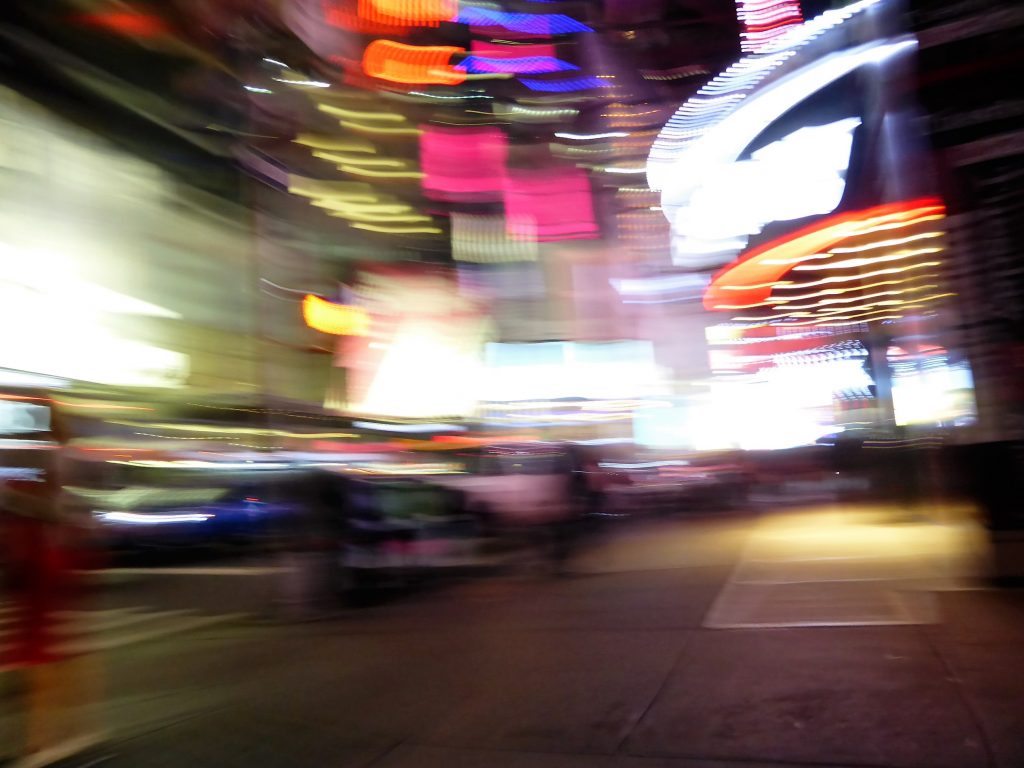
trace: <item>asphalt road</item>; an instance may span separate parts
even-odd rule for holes
[[[110,573],[99,611],[114,611],[112,636],[123,613],[189,611],[218,621],[114,647],[105,654],[108,683],[106,714],[113,734],[101,764],[119,766],[464,766],[621,767],[814,765],[925,768],[1024,765],[1024,665],[1018,663],[1024,637],[1024,596],[987,589],[980,577],[984,540],[961,509],[911,519],[888,508],[824,506],[797,512],[657,521],[620,527],[577,553],[569,576],[554,579],[529,565],[486,577],[451,579],[356,610],[340,610],[303,623],[277,621],[271,612],[283,574],[275,561],[238,561],[162,571]],[[17,723],[7,695],[0,744],[11,743]]]

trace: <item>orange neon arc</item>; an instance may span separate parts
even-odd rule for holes
[[[363,308],[333,303],[308,293],[303,299],[302,308],[303,318],[307,326],[315,330],[332,335],[363,336],[368,334],[370,321],[368,313]]]
[[[358,14],[361,19],[371,23],[401,26],[413,26],[436,27],[442,22],[454,20],[458,13],[458,0],[358,0]]]
[[[418,46],[408,45],[389,40],[375,40],[368,45],[364,53],[362,64],[363,71],[370,76],[402,84],[423,84],[458,85],[466,80],[466,72],[449,65],[452,55],[466,53],[464,48],[452,46]]]
[[[943,203],[938,198],[924,198],[833,216],[796,232],[753,249],[738,260],[716,273],[704,294],[703,303],[707,310],[727,310],[739,304],[753,304],[765,301],[770,295],[775,282],[794,267],[795,260],[818,253],[846,239],[866,233],[876,227],[891,224],[910,223],[919,217],[946,212]]]

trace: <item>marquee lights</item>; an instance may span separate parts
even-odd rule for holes
[[[737,0],[737,16],[745,28],[741,35],[741,47],[744,52],[759,53],[778,43],[780,37],[784,35],[793,27],[803,23],[803,18],[800,2],[796,0]]]

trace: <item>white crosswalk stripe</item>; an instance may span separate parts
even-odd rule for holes
[[[146,607],[136,606],[119,608],[64,611],[57,614],[60,635],[67,640],[60,645],[63,651],[76,653],[110,650],[216,625],[244,620],[248,614],[240,613],[204,614],[190,610],[156,610]],[[9,646],[9,634],[13,629],[16,619],[16,607],[11,601],[0,601],[0,653]]]

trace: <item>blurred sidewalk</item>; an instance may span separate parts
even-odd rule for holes
[[[628,526],[601,539],[575,560],[576,575],[556,580],[511,576],[456,583],[326,621],[275,627],[228,624],[113,652],[109,714],[118,737],[104,766],[298,766],[406,768],[583,768],[708,768],[809,765],[920,768],[1020,767],[1024,759],[1024,593],[988,590],[977,578],[975,557],[984,543],[961,510],[946,510],[919,523],[885,508],[826,507],[786,515],[667,521]]]

